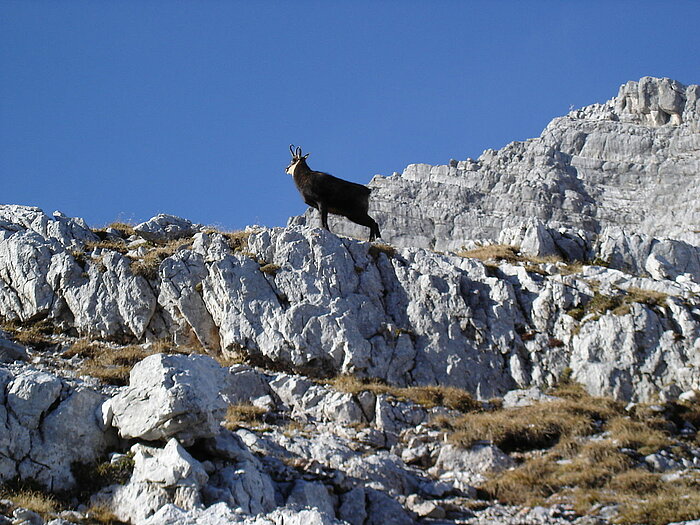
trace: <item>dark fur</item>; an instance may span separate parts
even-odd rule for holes
[[[298,147],[295,153],[292,149],[293,158],[292,163],[298,161],[293,177],[296,186],[306,204],[320,211],[322,227],[329,230],[326,216],[330,213],[343,216],[355,223],[370,228],[370,242],[381,236],[377,223],[368,215],[369,197],[371,190],[363,185],[343,180],[326,173],[311,170],[306,163],[306,156],[301,157],[301,151]]]

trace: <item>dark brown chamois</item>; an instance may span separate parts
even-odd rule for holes
[[[303,155],[301,148],[290,145],[292,160],[285,171],[293,177],[296,186],[306,204],[320,211],[323,228],[330,231],[327,222],[328,213],[344,216],[353,222],[370,228],[369,242],[374,241],[377,237],[381,237],[378,225],[368,214],[369,197],[371,190],[363,185],[343,180],[326,173],[311,170],[308,166],[306,160],[309,154]]]

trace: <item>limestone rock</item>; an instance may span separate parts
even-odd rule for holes
[[[0,331],[0,363],[9,363],[20,360],[24,361],[28,360],[28,355],[25,347],[7,339],[7,335]]]
[[[136,523],[141,523],[167,504],[172,503],[185,510],[190,510],[202,507],[200,492],[201,488],[208,481],[208,476],[199,462],[194,459],[175,439],[171,439],[163,449],[136,444],[132,448],[134,459],[134,471],[127,486],[111,486],[93,498],[97,502],[107,505],[120,520]]]
[[[117,428],[122,437],[149,440],[163,440],[175,436],[183,443],[191,443],[195,438],[215,436],[225,413],[227,404],[219,392],[228,380],[228,372],[209,357],[198,355],[187,356],[155,354],[138,363],[131,371],[129,386],[105,404],[104,413],[107,421]]]
[[[176,216],[165,214],[160,214],[136,226],[135,225],[134,230],[138,235],[147,240],[155,242],[165,242],[185,237],[191,237],[200,230],[203,226],[194,224],[190,221]]]
[[[503,398],[503,408],[523,407],[542,402],[548,402],[557,400],[559,398],[544,394],[538,387],[533,387],[529,389],[518,389],[508,392]]]
[[[32,479],[51,490],[68,490],[76,484],[72,472],[72,463],[89,463],[98,459],[112,441],[112,436],[101,425],[97,415],[106,396],[87,388],[70,386],[54,375],[28,368],[16,376],[0,367],[0,481],[17,477],[21,479]],[[76,440],[81,443],[81,447],[75,447]]]
[[[441,448],[435,464],[430,471],[433,475],[440,476],[446,475],[441,479],[451,479],[461,488],[483,482],[487,473],[499,472],[515,465],[514,461],[497,447],[493,445],[477,445],[468,450],[452,445],[446,445]]]
[[[0,205],[0,241],[17,232],[33,232],[45,240],[54,241],[70,249],[80,249],[87,242],[97,242],[99,238],[88,227],[84,220],[77,218],[70,218],[58,211],[54,212],[53,217],[49,217],[41,209],[34,207],[14,205]]]
[[[293,505],[304,507],[316,508],[320,512],[330,517],[335,517],[335,513],[333,499],[330,492],[323,484],[316,482],[310,482],[302,480],[297,480],[291,490],[286,503],[288,506]]]

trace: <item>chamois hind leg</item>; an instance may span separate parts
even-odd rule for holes
[[[327,230],[330,231],[327,220],[328,214],[328,207],[323,203],[319,203],[319,207],[318,208],[320,212],[321,216],[321,219],[322,227]]]
[[[378,225],[367,213],[363,215],[357,215],[349,216],[348,219],[356,223],[370,228],[370,233],[369,240],[370,242],[374,241],[377,237],[381,237]]]

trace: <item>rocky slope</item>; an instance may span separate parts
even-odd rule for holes
[[[363,524],[402,523],[659,523],[700,518],[700,449],[695,438],[700,422],[700,257],[698,192],[678,193],[676,187],[698,188],[699,159],[698,88],[666,80],[646,79],[623,86],[617,99],[557,118],[539,138],[445,167],[412,166],[401,175],[373,180],[377,217],[391,245],[371,244],[326,232],[298,217],[290,227],[222,233],[164,214],[135,227],[120,225],[95,231],[81,220],[18,205],[0,205],[0,478],[8,486],[0,496],[0,523],[75,523],[115,519],[131,523]],[[44,511],[43,518],[20,503],[21,488],[31,481],[60,496],[65,512]]]

